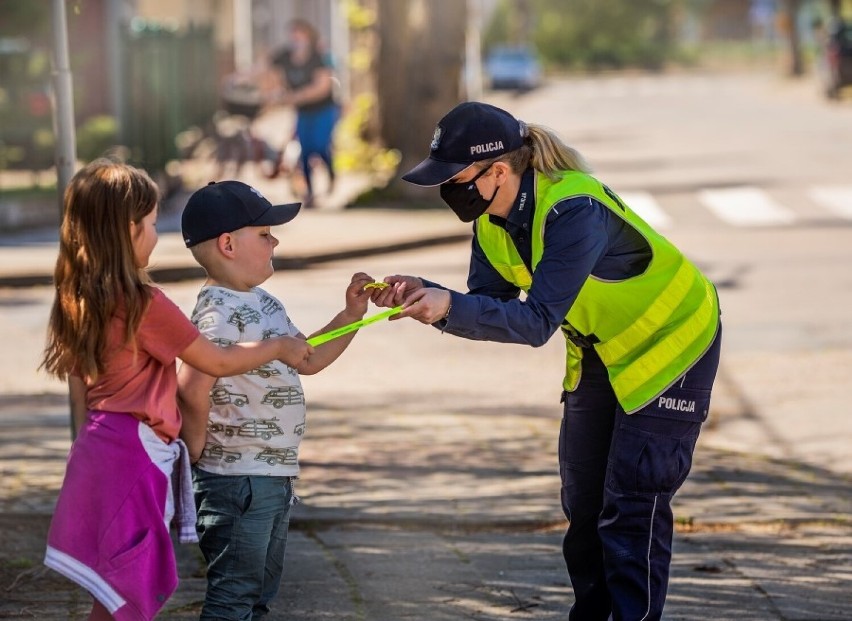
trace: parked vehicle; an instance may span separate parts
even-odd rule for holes
[[[532,50],[526,47],[501,47],[494,47],[487,55],[485,63],[485,71],[491,89],[509,89],[528,90],[540,86],[542,79],[542,72],[540,64]]]
[[[826,96],[832,99],[838,98],[842,89],[848,86],[852,86],[852,22],[844,22],[838,20],[829,25],[819,61],[822,86]]]

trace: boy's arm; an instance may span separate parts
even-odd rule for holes
[[[349,333],[315,347],[314,352],[307,360],[295,368],[302,375],[313,375],[327,367],[339,357],[352,341],[357,331]],[[351,315],[345,310],[334,317],[328,325],[311,335],[315,336],[362,319],[364,315]],[[300,333],[298,336],[304,338]]]
[[[180,435],[189,450],[191,462],[195,463],[200,457],[205,445],[207,424],[209,415],[209,394],[217,378],[204,374],[188,364],[182,364],[178,374],[178,400],[182,418],[182,423]]]
[[[346,308],[335,316],[326,326],[310,336],[315,336],[362,319],[366,311],[372,291],[363,289],[366,284],[373,282],[373,278],[363,273],[355,273],[346,291]],[[315,347],[314,353],[310,355],[306,361],[295,367],[298,372],[303,375],[310,375],[315,374],[328,366],[338,358],[348,346],[354,338],[357,331],[339,337]]]

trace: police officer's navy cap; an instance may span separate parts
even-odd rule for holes
[[[273,226],[283,224],[293,219],[300,210],[301,203],[273,205],[256,189],[242,182],[231,180],[211,183],[193,193],[183,211],[181,225],[184,242],[189,247],[248,226]]]
[[[477,102],[465,102],[455,107],[438,122],[432,141],[430,156],[403,176],[404,180],[419,186],[435,186],[446,182],[475,162],[497,157],[520,148],[524,142],[525,127],[523,123],[504,110],[488,104]]]

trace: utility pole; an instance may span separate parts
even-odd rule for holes
[[[69,61],[66,9],[64,0],[53,0],[54,52],[54,103],[53,107],[54,133],[56,140],[55,156],[57,172],[57,189],[59,197],[60,213],[62,213],[64,192],[74,173],[76,158],[76,142],[72,78]]]
[[[74,173],[76,158],[76,137],[75,132],[72,78],[70,69],[65,0],[53,0],[54,54],[54,68],[53,119],[56,148],[55,156],[57,173],[57,187],[60,215],[64,212],[64,193]],[[76,436],[73,417],[73,408],[69,391],[70,427],[72,442]]]
[[[252,6],[251,0],[235,0],[233,6],[234,32],[234,57],[236,72],[241,73],[248,72],[251,68],[254,62],[253,55],[253,39]]]

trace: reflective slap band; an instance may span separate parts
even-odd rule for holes
[[[366,289],[364,290],[373,288],[378,289],[383,289],[388,288],[389,284],[385,282],[373,282],[367,284],[362,288]]]
[[[347,325],[326,332],[307,339],[307,343],[314,347],[356,330],[362,327],[382,320],[398,313],[402,311],[403,306],[398,306],[388,310]]]

